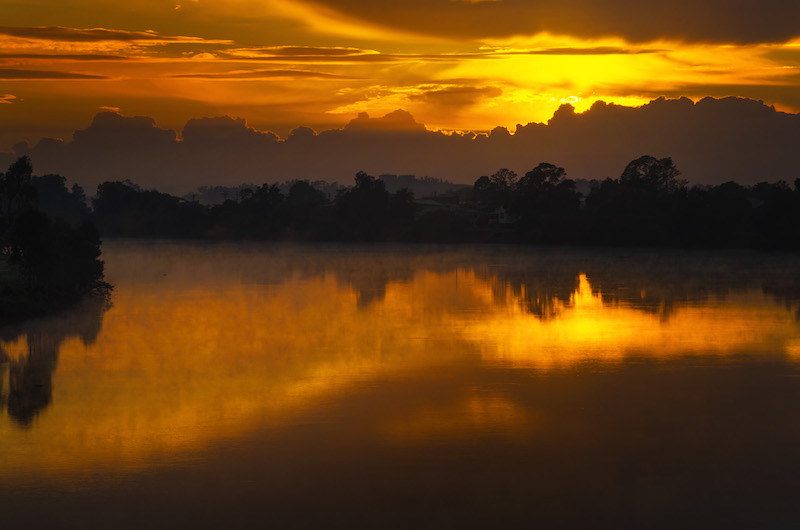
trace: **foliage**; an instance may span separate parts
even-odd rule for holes
[[[2,241],[3,261],[9,272],[2,280],[0,296],[0,316],[7,318],[23,316],[27,313],[46,311],[49,307],[71,301],[91,291],[106,291],[111,287],[103,281],[103,263],[100,259],[100,240],[90,216],[82,189],[74,186],[71,192],[67,190],[64,179],[56,175],[33,177],[30,160],[23,156],[11,165],[6,173],[0,175],[0,203],[3,207],[0,221],[0,237]]]
[[[549,163],[540,163],[520,179],[508,205],[509,212],[518,219],[518,225],[526,240],[533,242],[571,242],[576,239],[577,221],[579,216],[580,196],[575,189],[575,182],[565,178],[566,170]]]
[[[353,186],[339,190],[333,199],[307,181],[297,181],[282,190],[274,184],[239,189],[238,196],[211,207],[151,190],[142,190],[130,182],[107,182],[101,185],[93,202],[95,219],[103,235],[135,237],[170,237],[326,241],[496,241],[550,244],[648,245],[658,246],[800,248],[800,179],[791,187],[783,182],[745,187],[731,182],[715,186],[687,187],[672,159],[643,156],[630,162],[619,177],[596,182],[581,194],[564,169],[548,162],[538,164],[520,178],[506,167],[476,180],[468,198],[418,201],[406,188],[389,193],[383,181],[363,172],[356,174]],[[18,211],[24,201],[14,200],[12,211]],[[507,215],[503,224],[498,217],[501,212]]]
[[[392,234],[397,237],[402,230],[413,222],[415,210],[413,193],[406,189],[401,189],[392,194],[386,190],[384,182],[364,172],[359,172],[355,177],[355,186],[340,191],[335,198],[335,206],[345,239],[369,241],[381,240]]]
[[[517,174],[506,168],[502,168],[490,176],[481,176],[475,183],[473,187],[472,201],[474,206],[492,210],[506,206],[516,186],[517,180]]]

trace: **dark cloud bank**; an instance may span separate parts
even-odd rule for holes
[[[756,2],[737,0],[676,0],[661,2],[650,0],[574,0],[567,2],[556,0],[406,0],[399,2],[392,0],[313,0],[316,4],[368,22],[407,31],[447,37],[468,38],[504,37],[542,32],[591,38],[618,36],[633,42],[648,42],[664,38],[688,41],[743,43],[766,42],[782,42],[800,34],[800,3],[795,0],[763,0]]]
[[[16,156],[29,155],[38,174],[58,173],[84,186],[91,193],[101,181],[130,179],[142,186],[172,193],[186,193],[202,185],[231,185],[281,181],[294,178],[351,183],[356,172],[410,174],[443,178],[468,184],[505,166],[521,174],[544,161],[563,166],[571,178],[600,179],[619,176],[628,162],[645,154],[661,158],[671,156],[690,184],[715,184],[733,180],[746,185],[762,181],[793,180],[800,177],[800,114],[780,113],[758,101],[740,98],[704,99],[696,103],[686,98],[670,100],[661,97],[638,109],[597,102],[588,112],[577,114],[569,104],[561,107],[547,124],[518,125],[514,134],[501,127],[487,135],[431,133],[404,111],[396,111],[382,118],[370,118],[364,113],[343,128],[317,133],[307,127],[297,127],[285,140],[270,132],[262,132],[248,126],[242,118],[219,117],[189,120],[179,138],[175,131],[159,128],[150,117],[125,117],[112,112],[100,112],[86,129],[76,131],[71,142],[45,138],[32,147],[25,143],[14,145],[13,152],[0,154],[1,167],[7,167]]]

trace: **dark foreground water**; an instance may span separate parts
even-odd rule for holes
[[[377,247],[143,243],[117,241],[104,245],[108,279],[116,286],[112,308],[91,302],[66,314],[0,330],[0,528],[798,528],[800,514],[800,255],[504,248]]]

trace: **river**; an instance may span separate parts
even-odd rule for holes
[[[789,528],[800,519],[800,295],[800,255],[751,252],[382,245],[378,246],[118,241],[104,243],[107,280],[115,286],[110,305],[91,300],[69,311],[0,330],[0,513],[7,528],[463,528],[468,527]]]

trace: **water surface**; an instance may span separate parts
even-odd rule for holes
[[[547,527],[792,527],[800,515],[795,498],[800,489],[800,259],[797,255],[709,252],[381,246],[218,244],[113,241],[103,245],[108,280],[116,286],[110,307],[90,301],[67,313],[0,330],[0,509],[6,522],[57,527],[395,527],[432,528],[543,525]]]

